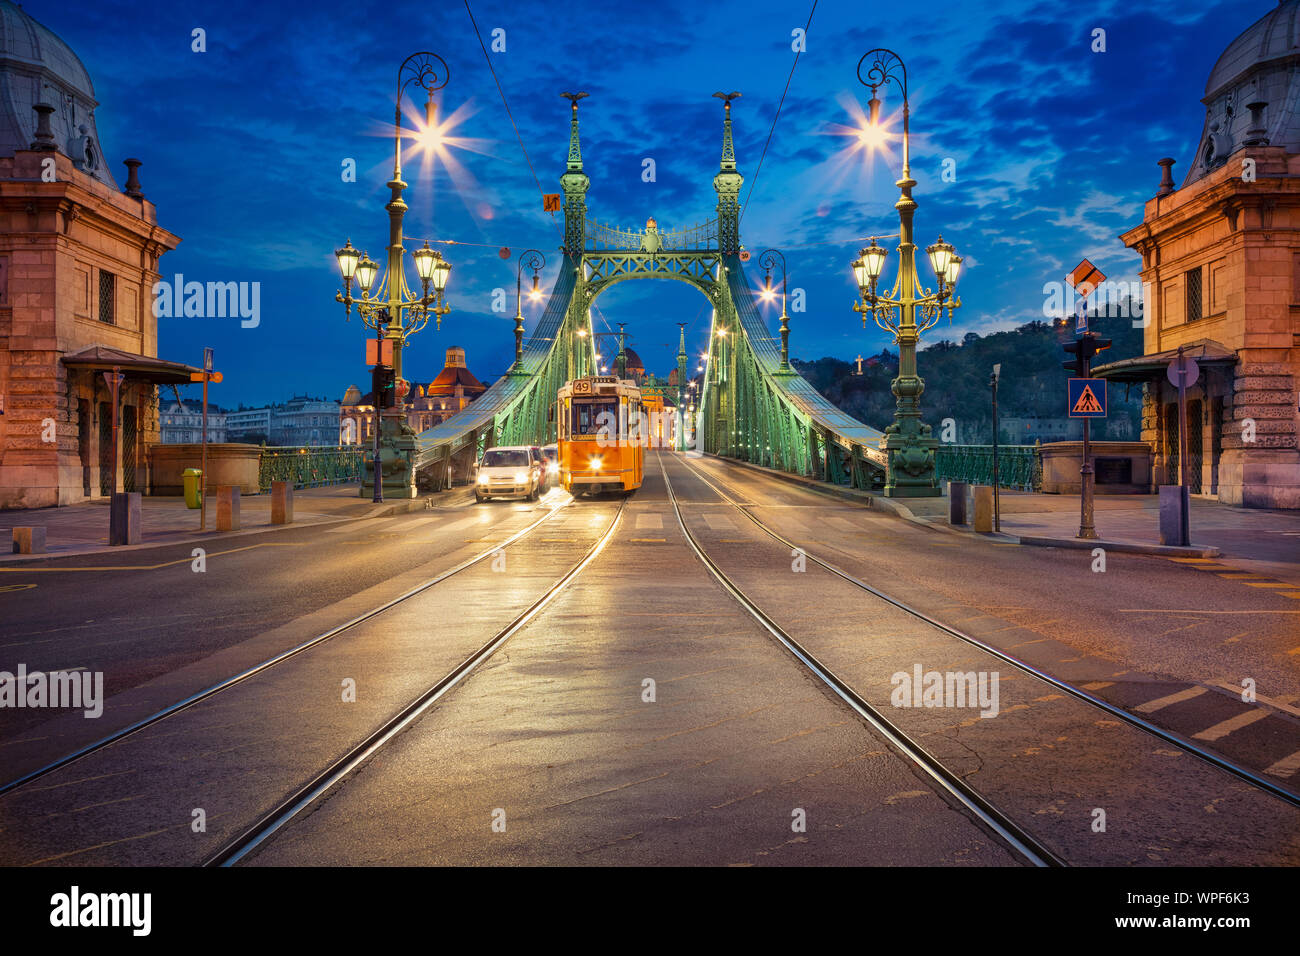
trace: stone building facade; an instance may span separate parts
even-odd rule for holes
[[[1167,364],[1182,351],[1199,362],[1200,378],[1187,392],[1186,426],[1190,491],[1238,505],[1300,509],[1300,413],[1296,389],[1300,381],[1300,91],[1300,0],[1285,0],[1229,45],[1211,72],[1205,94],[1206,119],[1196,156],[1181,187],[1175,188],[1171,171],[1174,159],[1160,160],[1165,173],[1156,195],[1146,203],[1142,223],[1121,235],[1122,241],[1142,255],[1141,277],[1147,290],[1144,356],[1102,366],[1096,373],[1115,381],[1141,383],[1144,390],[1142,437],[1153,448],[1155,485],[1180,483],[1178,390],[1166,377]]]
[[[179,238],[159,226],[154,204],[145,199],[137,177],[138,161],[129,160],[126,190],[120,190],[107,168],[96,130],[94,89],[84,65],[58,37],[11,2],[0,2],[0,508],[61,505],[107,494],[111,489],[143,491],[147,486],[147,446],[159,439],[157,384],[188,382],[190,367],[158,360],[157,327],[149,299],[162,254],[177,246]],[[122,375],[118,398],[117,459],[113,459],[112,395],[104,373]]]

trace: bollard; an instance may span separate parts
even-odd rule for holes
[[[46,552],[46,529],[43,525],[33,527],[16,527],[12,529],[12,552],[19,554],[41,554]]]
[[[977,485],[973,487],[974,507],[974,516],[973,531],[980,533],[991,533],[993,529],[993,486]]]
[[[1190,503],[1189,490],[1186,486],[1168,485],[1159,487],[1159,523],[1160,541],[1162,545],[1190,546],[1189,523],[1189,509]]]
[[[110,518],[109,541],[110,546],[118,546],[139,544],[142,539],[142,497],[139,492],[113,494],[110,503]]]
[[[240,530],[240,490],[239,486],[222,485],[217,488],[217,508],[216,531],[233,531]]]
[[[964,525],[968,523],[967,506],[968,483],[964,481],[950,481],[949,486],[949,521],[951,525]]]
[[[272,497],[271,524],[288,524],[293,523],[293,486],[291,482],[285,481],[272,481]]]

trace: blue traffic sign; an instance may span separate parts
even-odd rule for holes
[[[1069,418],[1105,418],[1107,414],[1107,383],[1105,379],[1093,378],[1069,378],[1068,383],[1068,398],[1067,409]]]

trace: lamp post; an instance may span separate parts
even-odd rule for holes
[[[523,373],[523,349],[524,319],[522,313],[522,296],[521,291],[522,271],[526,262],[532,270],[532,285],[529,295],[531,302],[540,299],[539,278],[539,270],[545,267],[545,255],[538,250],[528,249],[519,258],[517,269],[517,309],[515,320],[516,360],[512,372]]]
[[[897,400],[894,422],[888,426],[881,444],[887,455],[886,497],[929,497],[941,494],[936,478],[934,453],[938,443],[931,435],[931,428],[920,421],[920,398],[925,385],[917,373],[916,352],[921,333],[932,327],[946,308],[949,316],[962,304],[954,292],[963,259],[941,237],[926,250],[938,284],[934,292],[921,286],[916,265],[912,222],[917,204],[911,193],[917,182],[910,177],[910,112],[906,69],[899,55],[885,49],[874,49],[862,56],[857,69],[858,80],[872,90],[869,119],[871,130],[879,130],[880,101],[876,91],[893,81],[899,85],[903,96],[902,173],[896,184],[902,193],[895,206],[899,213],[900,231],[898,276],[889,294],[876,291],[888,252],[873,240],[851,265],[862,300],[853,307],[863,315],[864,329],[868,312],[880,328],[891,333],[899,349],[899,373],[890,386]],[[871,61],[865,79],[861,67]],[[917,323],[918,306],[925,322]]]
[[[790,372],[788,343],[789,335],[789,322],[786,310],[787,288],[786,265],[783,253],[774,249],[769,249],[760,254],[759,264],[765,269],[765,286],[760,295],[765,301],[772,301],[775,295],[772,285],[771,270],[775,265],[779,265],[781,270],[781,357],[780,372]]]
[[[402,379],[402,355],[406,339],[422,330],[432,315],[439,329],[441,317],[451,311],[443,298],[451,267],[441,254],[430,247],[428,241],[412,254],[423,291],[417,296],[407,285],[404,264],[405,251],[402,224],[407,205],[401,197],[406,185],[401,176],[402,131],[401,124],[401,99],[409,86],[426,90],[426,134],[436,129],[434,93],[447,85],[448,71],[445,62],[434,53],[420,52],[409,57],[399,66],[395,104],[393,177],[387,184],[392,194],[386,206],[389,216],[389,237],[386,272],[380,280],[378,263],[348,242],[335,252],[345,289],[336,294],[336,301],[344,304],[347,316],[351,315],[354,304],[366,327],[392,340],[394,378]],[[392,418],[401,418],[403,401],[398,397]],[[359,295],[353,296],[353,282],[358,286]]]

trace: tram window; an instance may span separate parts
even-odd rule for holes
[[[608,430],[614,425],[615,404],[612,400],[605,402],[583,402],[574,404],[571,420],[572,433],[576,435],[596,435],[604,429]]]

